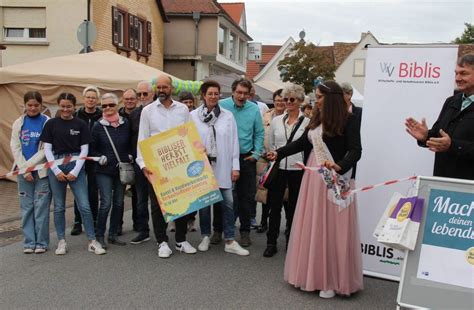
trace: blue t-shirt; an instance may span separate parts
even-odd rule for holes
[[[40,113],[38,116],[34,117],[25,116],[23,124],[21,128],[20,136],[20,140],[22,148],[22,153],[26,160],[29,160],[32,156],[38,152],[40,137],[44,124],[48,118],[44,115]]]

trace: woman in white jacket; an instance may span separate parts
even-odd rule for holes
[[[24,253],[29,254],[33,253],[40,254],[46,252],[49,244],[49,214],[51,199],[51,194],[46,169],[21,174],[17,177],[19,197],[22,216],[22,224],[24,236]],[[49,118],[41,112],[43,107],[41,94],[35,91],[29,91],[24,96],[25,113],[16,120],[13,125],[10,144],[12,153],[15,161],[14,168],[17,169],[32,167],[45,161],[45,157],[42,144],[39,139],[45,123]]]

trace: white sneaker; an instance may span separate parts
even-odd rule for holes
[[[208,251],[210,243],[210,239],[209,236],[204,236],[201,242],[198,246],[199,251],[206,252],[204,251]]]
[[[327,299],[332,298],[336,295],[335,294],[334,290],[329,290],[323,291],[322,289],[319,293],[319,295],[321,298],[325,298]]]
[[[243,248],[239,245],[239,243],[234,240],[231,244],[225,244],[225,248],[224,251],[228,253],[236,254],[242,256],[247,256],[250,254],[249,251]]]
[[[172,251],[169,247],[167,241],[166,243],[165,241],[160,244],[159,245],[158,252],[158,256],[161,258],[168,258],[171,256],[172,252]]]
[[[175,248],[178,251],[188,254],[195,254],[197,251],[189,242],[185,241],[184,242],[176,243]]]
[[[32,254],[36,251],[33,249],[29,248],[25,248],[23,251],[24,254]]]
[[[61,239],[58,244],[56,251],[55,249],[55,254],[58,255],[65,255],[67,251],[67,244],[65,240],[63,239]]]
[[[88,251],[91,252],[92,252],[97,255],[101,255],[106,254],[106,251],[98,241],[94,240],[88,245]]]
[[[36,248],[34,252],[36,254],[42,254],[46,252],[48,250],[45,248]]]

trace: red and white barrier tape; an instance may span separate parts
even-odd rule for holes
[[[57,159],[53,161],[48,162],[31,167],[24,168],[22,169],[18,169],[10,172],[5,175],[0,176],[0,179],[27,173],[43,169],[47,169],[53,167],[56,163],[56,165],[60,165],[67,164],[73,161],[80,160],[87,160],[98,161],[100,157],[91,157],[69,156],[65,156],[67,157]]]
[[[367,191],[380,187],[398,183],[411,180],[416,180],[417,176],[412,176],[400,179],[390,180],[380,183],[373,185],[366,186],[351,190],[349,194],[353,194],[359,192],[363,192]],[[324,166],[309,167],[300,162],[299,161],[296,165],[305,170],[309,170],[318,172],[318,174],[320,169]]]

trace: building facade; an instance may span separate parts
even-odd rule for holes
[[[232,13],[233,18],[224,8],[225,4],[220,4],[212,0],[179,1],[173,0],[162,0],[166,15],[170,22],[165,25],[165,40],[164,71],[185,80],[201,80],[210,76],[230,73],[245,74],[247,57],[247,43],[251,38],[246,31],[245,9],[243,3],[233,4],[231,9],[226,8]]]
[[[110,50],[135,60],[163,70],[163,53],[164,24],[167,20],[160,0],[1,0],[0,5],[0,24],[2,28],[0,44],[6,47],[2,52],[2,67],[46,58],[80,53],[83,47],[78,41],[77,34],[79,25],[88,19],[94,23],[96,30],[96,39],[91,45],[92,50]]]

